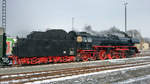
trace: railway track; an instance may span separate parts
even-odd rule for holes
[[[4,74],[0,75],[0,83],[3,84],[10,83],[14,83],[18,84],[23,83],[31,82],[43,80],[58,78],[70,76],[84,74],[89,73],[102,71],[107,70],[111,70],[123,68],[132,67],[138,66],[149,65],[150,63],[149,61],[138,61],[140,62],[136,62],[121,64],[107,65],[103,66],[105,65],[97,66],[82,67],[74,68],[69,68],[65,69],[53,70],[37,71],[33,72],[17,73],[11,74]]]

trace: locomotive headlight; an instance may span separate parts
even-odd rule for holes
[[[82,37],[81,36],[77,36],[77,42],[82,42]]]

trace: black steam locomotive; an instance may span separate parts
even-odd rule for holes
[[[111,34],[103,35],[93,35],[89,33],[85,32],[80,32],[70,31],[68,34],[66,31],[57,29],[53,30],[49,30],[45,32],[33,32],[26,37],[28,38],[18,38],[17,43],[16,43],[14,48],[13,49],[13,55],[8,57],[11,58],[13,60],[13,64],[34,64],[49,63],[54,62],[54,63],[58,62],[62,62],[81,61],[95,60],[99,59],[102,60],[109,59],[113,59],[124,58],[133,56],[138,53],[138,49],[134,46],[135,43],[139,43],[140,42],[136,39],[129,37],[127,34],[123,33],[124,34],[118,36],[116,35]]]

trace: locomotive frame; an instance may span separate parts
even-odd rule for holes
[[[130,48],[137,48],[134,46],[96,46],[92,47],[95,49],[91,50],[77,50],[78,54],[77,52],[77,56],[53,56],[37,57],[28,57],[20,58],[17,56],[10,56],[8,57],[12,59],[12,63],[13,65],[18,64],[18,65],[25,64],[36,64],[51,63],[56,63],[69,62],[80,61],[84,61],[93,60],[93,61],[98,59],[99,60],[114,59],[125,58],[127,57],[126,53],[129,49]],[[137,55],[135,54],[132,56],[134,57]],[[109,48],[109,52],[108,50]]]

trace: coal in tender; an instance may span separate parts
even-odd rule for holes
[[[46,30],[45,37],[49,39],[62,40],[66,39],[67,35],[67,32],[63,30],[48,30],[47,32]]]
[[[67,32],[63,30],[59,29],[55,29],[51,30],[47,30],[46,32],[36,31],[33,32],[26,37],[29,39],[49,39],[62,40],[66,39],[67,35]]]
[[[28,35],[27,36],[28,39],[43,39],[44,32],[38,31],[34,31],[32,32]]]

